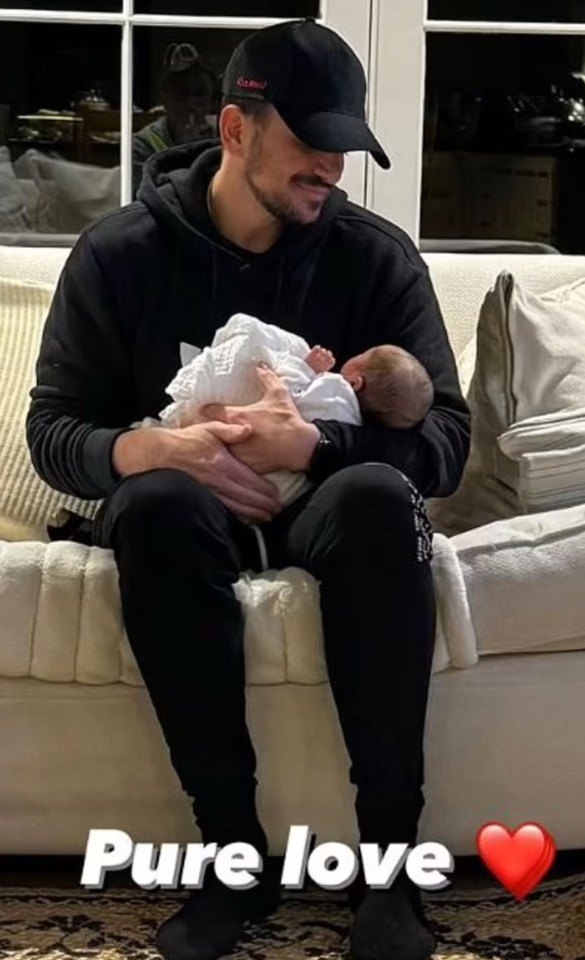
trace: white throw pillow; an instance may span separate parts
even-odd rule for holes
[[[510,456],[510,446],[497,441],[513,424],[533,418],[577,412],[585,405],[585,278],[544,294],[536,295],[523,288],[510,273],[501,273],[482,305],[477,330],[477,357],[468,397],[472,418],[472,434],[470,456],[459,488],[451,497],[429,501],[429,513],[436,530],[451,535],[497,520],[527,512],[531,497],[530,484],[521,488],[520,476],[535,476],[535,460],[520,460],[517,445],[515,457]],[[561,497],[557,506],[567,506],[567,501]],[[525,452],[531,456],[537,451],[532,449]],[[546,503],[551,502],[549,486]]]
[[[529,513],[585,504],[585,407],[579,411],[571,411],[532,418],[514,424],[498,438],[499,447],[505,455],[518,465],[518,493],[523,512]]]
[[[456,554],[464,587],[464,600],[468,610],[468,629],[479,655],[548,652],[585,649],[585,591],[583,587],[583,571],[585,564],[585,505],[529,516],[518,516],[463,533],[448,541]]]
[[[37,476],[31,461],[26,440],[25,423],[29,405],[29,392],[35,381],[35,366],[45,319],[53,294],[52,286],[0,278],[0,380],[2,387],[0,394],[0,540],[47,540],[47,523],[55,522],[63,508],[87,517],[94,516],[98,503],[79,500],[54,491]]]

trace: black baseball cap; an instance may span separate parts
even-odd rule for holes
[[[360,150],[368,151],[382,168],[389,169],[391,164],[387,154],[366,123],[365,106],[367,84],[362,64],[350,46],[334,31],[310,19],[282,23],[259,30],[245,38],[234,51],[223,76],[222,96],[259,100],[271,103],[298,139],[317,150],[343,153]]]

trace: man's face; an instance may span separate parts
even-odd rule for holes
[[[298,140],[273,107],[269,107],[262,118],[246,117],[247,133],[242,159],[242,172],[247,185],[257,201],[271,214],[281,222],[308,225],[317,220],[333,186],[340,180],[344,166],[344,154],[314,150]]]

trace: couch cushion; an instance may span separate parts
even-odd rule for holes
[[[455,355],[459,356],[475,334],[480,310],[487,291],[492,288],[497,277],[503,271],[513,271],[515,278],[527,289],[536,294],[543,293],[585,277],[585,256],[550,255],[546,256],[502,254],[491,255],[429,253],[424,255],[440,304]]]
[[[0,542],[0,622],[3,626],[3,641],[0,645],[0,677],[31,677],[45,681],[96,684],[122,683],[143,685],[124,630],[116,566],[112,551],[63,540],[47,544],[39,542]],[[314,685],[328,682],[323,646],[318,583],[302,569],[288,568],[259,574],[244,573],[233,589],[243,606],[245,621],[245,650],[248,684],[267,686],[288,683]],[[435,552],[439,609],[433,673],[451,666],[467,666],[477,661],[476,651],[469,646],[468,618],[462,615],[465,598],[455,554],[447,539],[438,537]],[[452,647],[447,650],[446,637]]]
[[[432,565],[438,611],[433,673],[476,664],[480,655],[585,649],[585,594],[582,584],[585,561],[585,506],[531,517],[518,517],[449,539],[436,535]],[[107,684],[119,682],[141,687],[142,680],[124,630],[116,566],[112,551],[66,541],[47,544],[36,542],[0,543],[0,621],[3,626],[3,641],[0,647],[0,677],[27,677],[60,683]],[[291,684],[311,685],[328,683],[323,644],[318,583],[298,567],[256,574],[244,573],[234,588],[244,612],[247,683],[260,686]]]
[[[47,540],[46,523],[57,517],[61,509],[69,509],[84,516],[94,516],[96,504],[66,496],[53,490],[38,477],[32,465],[26,441],[25,424],[29,401],[29,392],[34,382],[35,366],[45,319],[52,297],[52,286],[0,278],[0,380],[2,387],[0,394],[0,462],[2,466],[2,483],[0,487],[0,539],[11,540],[30,539]]]
[[[65,248],[47,248],[40,246],[15,247],[11,244],[0,246],[0,277],[17,281],[22,280],[28,283],[48,284],[54,289],[62,268],[71,251]]]
[[[46,183],[41,191],[33,179],[19,179],[17,183],[25,199],[27,216],[30,223],[30,230],[28,234],[24,233],[23,238],[31,242],[31,236],[46,235],[52,236],[54,232],[53,225],[55,221],[55,214],[57,199],[57,185]]]
[[[585,566],[585,505],[503,520],[455,536],[449,541],[456,551],[465,588],[475,646],[480,655],[511,653],[547,652],[585,649],[585,592],[583,585]]]
[[[32,223],[27,210],[27,196],[14,172],[9,151],[7,147],[0,147],[0,232],[27,231],[32,228]]]
[[[0,647],[0,677],[30,677],[48,681],[93,684],[125,683],[140,686],[142,680],[124,630],[115,561],[111,551],[66,541],[47,544],[36,542],[0,543],[0,620],[3,625],[3,641]],[[286,683],[315,684],[327,682],[322,640],[318,587],[316,581],[301,570],[292,568],[255,577],[243,576],[235,589],[245,612],[245,639],[248,683],[267,685]]]
[[[585,278],[541,295],[532,294],[508,273],[502,273],[484,300],[477,329],[477,358],[468,396],[472,417],[472,436],[470,456],[460,487],[452,497],[431,503],[430,512],[436,529],[452,534],[524,512],[525,504],[519,494],[520,472],[518,460],[510,458],[497,440],[513,423],[552,414],[563,417],[566,412],[585,406],[585,353],[582,346],[585,339]],[[554,506],[566,504],[561,498]]]
[[[120,201],[120,167],[107,168],[68,161],[62,158],[52,157],[31,148],[14,162],[14,171],[19,178],[34,180],[41,193],[45,194],[47,204],[53,212],[51,226],[54,231],[69,234],[78,232],[104,214],[119,207]],[[47,230],[47,224],[42,228]]]
[[[523,513],[543,511],[585,503],[585,407],[576,410],[530,418],[517,422],[499,436],[498,445],[503,454],[518,465],[517,491]]]

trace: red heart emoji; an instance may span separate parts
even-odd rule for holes
[[[477,834],[476,843],[479,854],[484,863],[508,891],[518,899],[523,899],[530,891],[536,887],[551,867],[556,854],[556,847],[552,837],[540,824],[529,822],[522,824],[513,832],[501,823],[492,822],[482,825]]]

